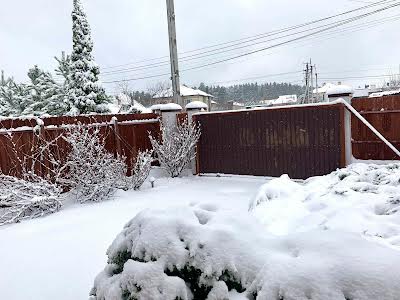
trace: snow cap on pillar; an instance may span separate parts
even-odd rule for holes
[[[163,104],[159,105],[159,110],[162,112],[177,112],[182,111],[182,107],[179,105],[175,103],[170,103],[166,104]]]
[[[199,111],[205,109],[203,110],[208,110],[208,105],[206,103],[199,101],[195,101],[188,103],[185,107],[187,111],[197,110]]]

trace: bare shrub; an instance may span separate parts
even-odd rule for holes
[[[156,153],[161,165],[168,173],[172,177],[178,177],[187,166],[191,160],[195,157],[195,149],[201,134],[200,125],[190,122],[187,119],[177,126],[176,130],[167,129],[162,123],[161,128],[161,141],[151,135],[149,137],[154,150]]]
[[[128,181],[127,185],[127,188],[130,189],[138,190],[143,184],[148,177],[150,173],[151,169],[151,164],[153,160],[152,156],[153,152],[153,150],[148,150],[144,151],[139,151],[139,152],[136,158],[132,171],[132,176],[126,180]]]
[[[127,168],[125,163],[122,158],[116,158],[105,149],[105,137],[100,135],[100,130],[98,127],[92,128],[86,127],[82,125],[78,125],[68,131],[64,138],[71,145],[71,150],[69,154],[64,168],[68,170],[66,176],[60,180],[62,183],[71,187],[71,193],[75,194],[76,199],[81,203],[90,202],[99,202],[107,199],[112,196],[115,190],[126,175]]]

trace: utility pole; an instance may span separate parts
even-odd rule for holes
[[[321,102],[320,101],[318,90],[318,74],[316,70],[316,66],[315,68],[315,72],[316,84],[316,98],[317,102]]]
[[[171,74],[172,85],[174,102],[184,107],[180,94],[180,79],[178,61],[177,45],[176,32],[175,17],[174,4],[174,0],[166,0],[167,8],[168,25],[169,41],[170,54]]]
[[[4,86],[5,84],[4,70],[1,70],[1,73],[0,86]]]
[[[313,86],[314,88],[314,78],[313,74],[314,70],[314,65],[313,67],[312,62],[310,58],[310,81],[311,85],[310,89],[311,103],[314,103]]]

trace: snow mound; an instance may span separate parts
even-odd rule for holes
[[[91,294],[91,299],[98,300],[138,299],[171,300],[211,299],[215,300],[236,299],[297,299],[400,299],[399,280],[400,252],[361,238],[357,234],[317,230],[312,232],[278,237],[266,234],[264,228],[249,214],[238,214],[228,210],[222,210],[214,205],[194,206],[188,207],[178,207],[165,210],[146,210],[140,213],[127,224],[108,249],[108,263],[103,271],[96,278]]]
[[[265,225],[268,232],[278,235],[282,235],[299,232],[303,232],[315,229],[328,229],[346,231],[361,234],[365,237],[379,241],[386,244],[400,249],[400,164],[393,164],[384,166],[360,164],[356,164],[334,172],[328,175],[312,178],[301,184],[293,181],[286,175],[271,181],[262,186],[255,197],[250,203],[249,210]]]

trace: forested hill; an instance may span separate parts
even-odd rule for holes
[[[198,88],[214,96],[217,101],[222,103],[231,100],[239,102],[248,103],[257,102],[261,100],[275,99],[282,95],[295,94],[299,96],[303,93],[303,87],[299,85],[293,85],[289,83],[278,83],[274,82],[272,83],[265,83],[261,84],[255,83],[241,84],[230,86],[208,86],[202,83]]]

